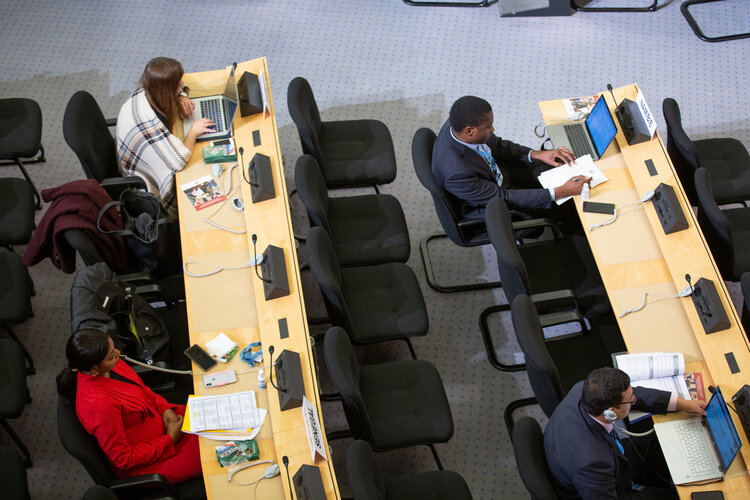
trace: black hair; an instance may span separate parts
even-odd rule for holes
[[[486,118],[486,115],[492,111],[490,104],[486,100],[473,96],[463,96],[454,102],[450,110],[449,119],[452,129],[457,132],[463,131],[467,126],[477,126],[483,123]]]
[[[102,332],[90,329],[82,329],[73,333],[68,340],[66,347],[67,367],[60,372],[56,379],[58,392],[67,405],[73,405],[75,400],[77,385],[77,371],[88,372],[96,365],[106,358],[109,351],[109,336]]]
[[[590,373],[584,382],[582,392],[582,404],[585,411],[594,416],[601,415],[606,409],[621,403],[622,395],[630,386],[630,378],[624,371],[610,367],[605,367],[594,370]]]

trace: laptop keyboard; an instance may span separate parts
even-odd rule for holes
[[[589,146],[589,144],[586,138],[586,133],[584,127],[579,124],[574,125],[569,125],[563,127],[574,154],[577,158],[578,157],[588,154],[593,154]]]
[[[201,109],[201,113],[204,118],[208,118],[212,120],[216,123],[216,133],[224,132],[225,130],[221,99],[212,99],[210,100],[205,100],[200,102]]]
[[[696,474],[702,474],[714,470],[714,467],[706,454],[702,437],[703,429],[693,425],[676,425],[675,429],[680,440],[685,446],[687,450],[687,455],[686,457],[691,473]]]

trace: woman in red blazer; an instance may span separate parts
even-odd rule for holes
[[[119,359],[120,354],[107,334],[93,330],[79,330],[69,338],[66,348],[68,367],[57,376],[58,391],[68,404],[74,404],[79,419],[84,428],[95,437],[118,478],[153,473],[162,474],[173,484],[201,475],[201,468],[197,435],[183,435],[181,430],[185,405],[171,405],[162,397],[152,392],[129,366]]]

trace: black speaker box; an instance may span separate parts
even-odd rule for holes
[[[665,234],[669,234],[683,230],[688,228],[688,222],[682,209],[673,186],[662,183],[655,189],[655,193],[652,201]]]
[[[619,104],[615,110],[615,114],[617,117],[624,135],[627,141],[628,145],[634,145],[651,140],[647,125],[638,107],[636,102],[629,99],[623,99],[623,101]]]
[[[283,249],[269,244],[263,254],[263,260],[261,264],[261,274],[264,280],[263,282],[265,297],[266,301],[289,295],[290,293],[284,253]]]
[[[304,464],[300,468],[293,477],[293,483],[297,500],[325,500],[326,496],[321,476],[320,469],[316,466]]]
[[[248,166],[248,174],[250,181],[252,198],[253,204],[275,198],[275,190],[270,157],[256,152]]]
[[[715,284],[710,280],[701,277],[696,283],[691,297],[693,301],[705,332],[707,334],[713,333],[730,328],[730,322],[719,296]]]
[[[262,97],[259,79],[258,75],[244,71],[238,82],[238,86],[240,115],[244,117],[259,113],[263,111]]]
[[[300,407],[302,404],[302,398],[305,392],[301,366],[300,355],[296,352],[287,350],[283,350],[277,359],[274,364],[274,371],[276,378],[276,385],[278,389],[279,404],[282,411]]]

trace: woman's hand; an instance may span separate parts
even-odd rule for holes
[[[180,418],[178,414],[172,409],[168,409],[162,414],[162,418],[165,429],[166,430],[168,423],[176,421]]]
[[[189,118],[193,115],[195,104],[187,97],[182,96],[178,98],[179,112],[180,116],[183,120]]]
[[[193,123],[188,133],[188,136],[192,136],[194,139],[198,137],[207,132],[214,132],[216,125],[214,121],[207,118],[203,118]]]
[[[182,425],[183,421],[183,417],[179,415],[175,415],[177,416],[176,420],[172,420],[168,421],[165,425],[166,430],[166,434],[172,438],[174,444],[177,444],[181,438],[183,434],[181,430]]]

